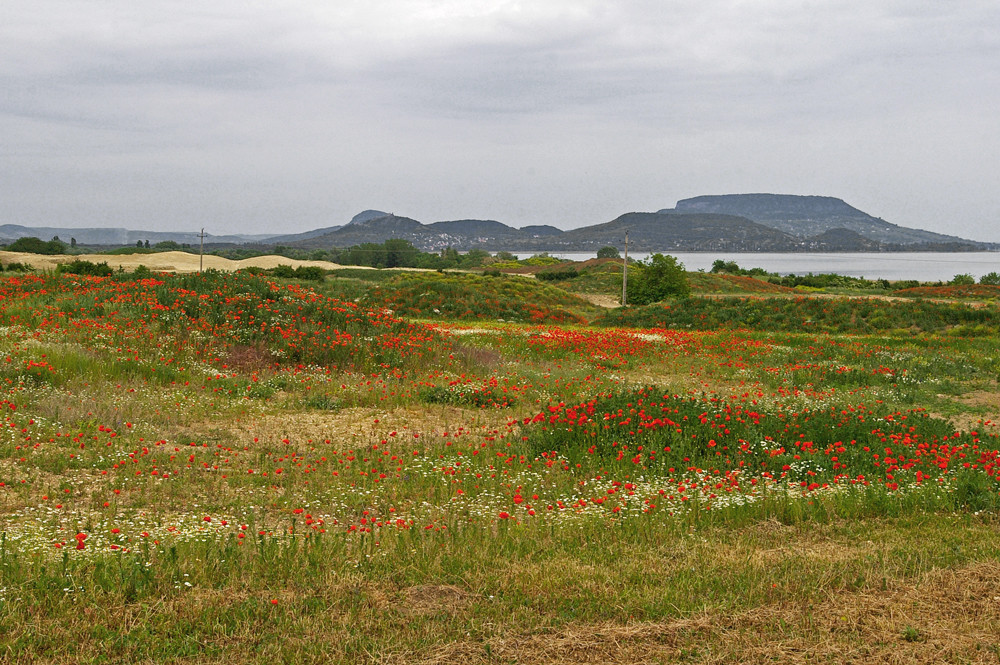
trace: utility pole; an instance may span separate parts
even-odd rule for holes
[[[199,274],[201,274],[203,270],[203,256],[204,244],[205,232],[203,227],[199,235],[200,239],[199,269]]]
[[[623,307],[627,305],[627,279],[628,257],[628,232],[626,229],[625,234],[625,248],[623,266],[622,296],[621,303]]]

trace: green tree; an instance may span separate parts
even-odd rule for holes
[[[481,266],[487,258],[490,258],[490,254],[484,250],[480,249],[471,249],[465,254],[461,256],[460,262],[460,266],[464,268]]]
[[[627,291],[628,303],[638,305],[650,304],[672,297],[686,297],[691,293],[684,267],[675,257],[656,253],[652,255],[644,262],[636,264],[630,272],[628,278]]]
[[[735,261],[726,261],[718,259],[713,262],[710,272],[713,273],[725,273],[738,275],[744,272]]]
[[[67,244],[59,241],[57,237],[52,240],[47,242],[35,237],[21,237],[8,246],[7,251],[50,255],[63,254],[67,248]]]
[[[348,265],[359,265],[375,267],[386,267],[386,254],[384,245],[375,243],[362,243],[361,245],[353,246],[348,249],[342,257],[341,263]]]
[[[620,252],[616,247],[612,246],[606,246],[599,249],[596,255],[598,259],[611,258],[620,258]]]
[[[403,239],[394,238],[389,239],[384,242],[386,261],[385,267],[391,268],[402,267],[417,267],[417,259],[420,252],[414,247],[410,241]]]
[[[982,276],[979,281],[980,284],[987,285],[1000,285],[1000,274],[994,271]]]

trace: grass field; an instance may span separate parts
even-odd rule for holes
[[[149,277],[28,274],[0,278],[0,411],[0,663],[263,663],[1000,662],[1000,398],[996,303],[910,300],[800,298],[778,293],[677,304],[667,320],[662,307],[608,314],[600,328],[583,324],[598,312],[554,285],[514,277],[335,274],[317,284],[213,272]]]

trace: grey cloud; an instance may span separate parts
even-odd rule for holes
[[[1000,7],[993,1],[833,0],[828,2],[692,0],[515,3],[498,0],[405,0],[254,4],[225,0],[197,6],[184,2],[41,2],[0,7],[0,155],[0,214],[39,223],[91,219],[151,225],[213,222],[226,232],[340,223],[362,208],[378,207],[429,219],[478,215],[518,223],[595,223],[627,209],[656,209],[688,195],[734,191],[773,191],[837,195],[901,225],[934,225],[956,210],[968,233],[1000,239],[1000,202],[989,185],[1000,175],[993,112],[1000,101]]]

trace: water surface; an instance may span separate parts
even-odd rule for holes
[[[1000,252],[898,252],[876,253],[743,253],[682,252],[673,254],[689,271],[710,270],[714,260],[735,261],[742,269],[761,268],[767,271],[784,275],[793,274],[797,275],[829,273],[873,279],[935,281],[948,281],[958,274],[970,274],[977,279],[990,272],[1000,272]],[[596,253],[573,252],[561,253],[551,252],[552,256],[569,260],[581,261],[595,257]],[[630,258],[644,260],[650,253],[630,253]],[[517,253],[518,258],[528,258],[531,253]]]

